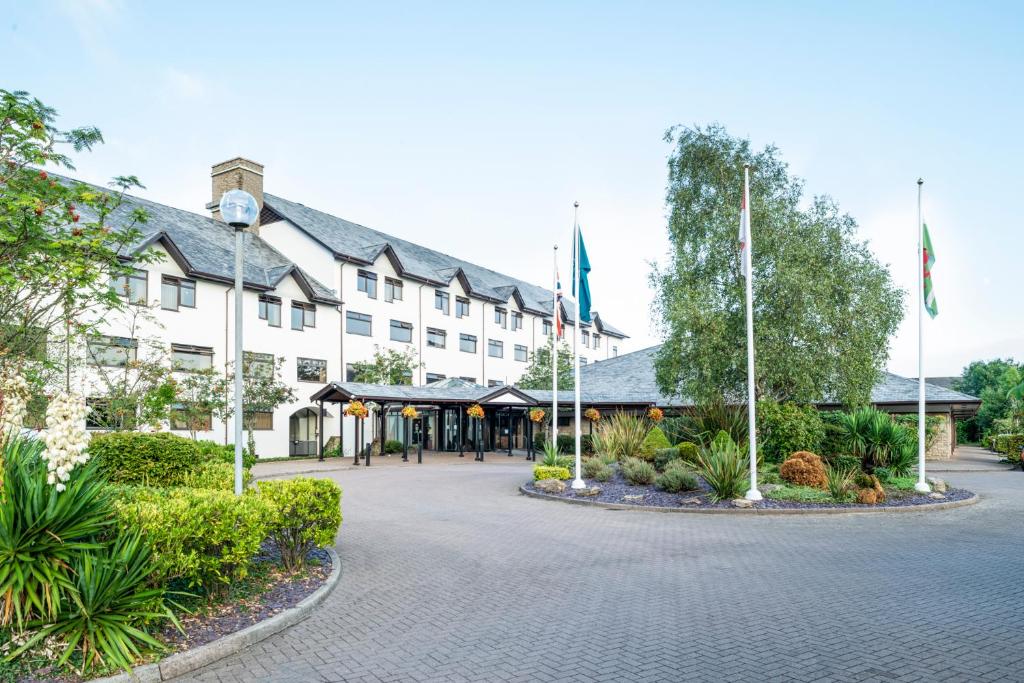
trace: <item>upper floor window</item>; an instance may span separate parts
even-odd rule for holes
[[[516,361],[525,362],[528,360],[528,350],[527,346],[517,344],[514,348],[514,357]]]
[[[582,346],[589,347],[589,340],[590,336],[588,331],[585,330],[581,331]]]
[[[394,320],[390,320],[390,339],[393,341],[408,343],[412,341],[412,333],[413,327],[411,323]]]
[[[137,340],[129,338],[112,336],[104,336],[97,339],[90,339],[87,343],[87,350],[90,363],[100,366],[115,367],[126,367],[129,363],[137,360],[137,352],[138,344]]]
[[[449,315],[449,294],[446,292],[435,290],[435,301],[434,305],[436,310],[441,310],[444,315]]]
[[[430,384],[441,380],[446,379],[446,375],[442,374],[434,373],[426,373],[426,384]]]
[[[476,354],[477,350],[477,337],[472,335],[464,334],[460,334],[460,351]]]
[[[514,311],[512,314],[512,330],[519,330],[523,328],[523,313]]]
[[[468,298],[460,297],[456,297],[456,317],[461,318],[470,316],[470,301]]]
[[[86,404],[89,409],[86,416],[86,428],[107,430],[116,429],[122,429],[134,430],[138,425],[138,413],[136,407],[132,406],[126,409],[107,398],[86,398]]]
[[[446,332],[447,331],[428,327],[426,331],[426,341],[428,347],[439,348],[443,349],[446,348]]]
[[[504,382],[499,380],[488,380],[488,387],[492,388],[496,387],[500,387],[504,386]]]
[[[346,332],[357,335],[368,336],[372,336],[372,316],[351,311],[346,311]]]
[[[595,333],[593,335],[593,348],[596,349],[600,349],[601,337],[599,334]]]
[[[503,328],[507,328],[507,309],[495,307],[494,312],[494,320],[496,324]]]
[[[387,277],[385,279],[385,288],[384,297],[386,302],[401,301],[403,300],[403,282],[400,280]]]
[[[116,277],[112,279],[111,286],[119,296],[126,298],[127,302],[131,304],[146,304],[148,299],[148,275],[147,271],[141,270],[134,270],[132,273]]]
[[[552,321],[546,319],[542,321],[542,334],[546,336],[550,336],[552,332],[553,324],[552,326]]]
[[[345,382],[356,382],[356,372],[355,368],[353,364],[349,363],[350,364],[346,364],[345,377]]]
[[[327,378],[327,360],[315,359],[297,357],[297,381],[310,382],[325,383]]]
[[[365,292],[369,298],[377,299],[377,275],[371,272],[362,270],[358,270],[357,277],[357,290],[361,292]]]
[[[213,362],[213,349],[209,347],[204,347],[180,344],[171,344],[171,351],[172,369],[178,371],[193,372],[212,368]]]
[[[244,376],[270,378],[274,376],[275,366],[274,354],[244,351],[243,354],[243,372]]]
[[[316,308],[314,304],[293,301],[291,305],[291,328],[294,330],[302,331],[304,327],[315,327]]]
[[[177,311],[181,307],[195,308],[196,286],[196,281],[165,275],[161,276],[161,307],[165,310]]]
[[[281,327],[281,298],[265,295],[260,295],[259,300],[259,318],[268,321],[268,325],[276,327]]]
[[[488,354],[490,357],[503,358],[503,342],[498,340],[488,339]]]

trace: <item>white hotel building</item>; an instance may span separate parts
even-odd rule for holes
[[[92,405],[102,410],[102,397],[95,376],[105,363],[116,363],[124,347],[143,360],[147,353],[162,350],[178,373],[205,367],[222,370],[233,361],[234,230],[218,219],[216,206],[224,190],[239,187],[255,196],[261,208],[260,220],[245,240],[243,343],[246,353],[284,358],[283,375],[299,399],[257,419],[257,452],[264,457],[315,453],[318,440],[317,407],[308,398],[330,380],[352,380],[352,363],[371,360],[376,349],[412,350],[419,365],[409,382],[420,386],[451,377],[487,387],[513,384],[522,374],[534,349],[546,345],[552,326],[552,291],[264,192],[262,165],[238,157],[212,167],[212,218],[129,196],[112,220],[142,207],[150,218],[141,228],[145,238],[133,250],[151,249],[164,255],[160,261],[142,266],[123,286],[135,306],[147,305],[151,319],[130,327],[121,314],[110,314],[101,328],[113,353],[106,353],[102,342],[94,345],[82,383]],[[626,336],[595,314],[593,324],[584,324],[581,361],[592,362],[624,354]],[[197,436],[227,443],[234,431],[231,422],[210,420],[209,429]],[[323,426],[326,439],[340,432],[338,407],[328,407]],[[353,453],[352,427],[343,429],[346,455]],[[571,309],[563,306],[558,313],[572,331]],[[165,428],[181,428],[173,419]]]

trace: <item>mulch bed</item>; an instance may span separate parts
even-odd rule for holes
[[[698,476],[700,488],[696,490],[671,493],[659,490],[652,485],[639,486],[630,484],[624,479],[620,472],[616,469],[613,479],[607,482],[599,482],[595,480],[585,480],[587,486],[600,488],[600,493],[592,496],[580,495],[570,487],[571,481],[567,481],[565,491],[560,494],[551,494],[535,489],[533,481],[525,485],[525,489],[554,497],[604,503],[650,507],[679,508],[734,508],[730,500],[711,502],[709,494],[711,488]],[[762,509],[817,509],[840,508],[864,509],[926,505],[969,499],[974,495],[971,491],[955,488],[947,488],[944,499],[934,499],[914,491],[898,491],[886,488],[887,499],[884,504],[871,506],[854,503],[822,502],[803,502],[765,498],[753,503],[752,507]],[[642,499],[630,498],[642,495]]]

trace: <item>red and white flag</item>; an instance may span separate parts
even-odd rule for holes
[[[740,245],[741,271],[746,278],[749,274],[748,271],[750,259],[748,252],[750,244],[750,223],[749,200],[749,183],[745,176],[741,204],[741,210],[738,240]]]
[[[556,309],[554,313],[556,336],[557,340],[563,337],[563,327],[560,312],[560,307],[563,294],[560,281],[560,277],[556,269]]]

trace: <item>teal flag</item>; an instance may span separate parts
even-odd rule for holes
[[[579,317],[582,322],[591,322],[591,306],[592,302],[588,279],[591,268],[583,240],[581,229],[577,228],[578,236],[578,250],[574,247],[573,258],[574,269],[576,265],[576,256],[578,251],[579,257],[579,280],[580,290],[578,296],[576,290],[576,284],[574,280],[573,284],[573,294],[577,299],[579,306]]]

